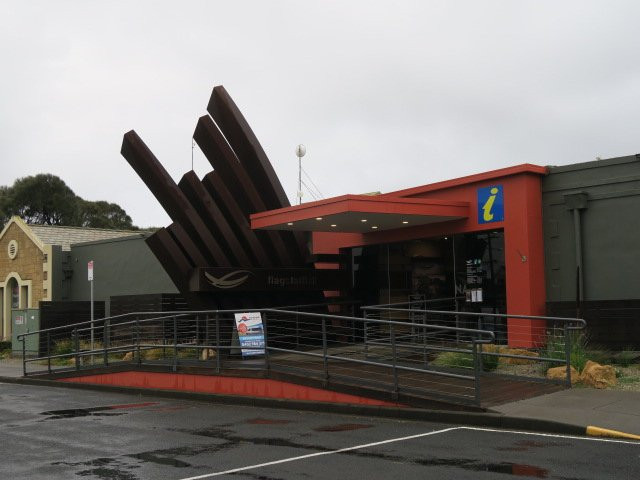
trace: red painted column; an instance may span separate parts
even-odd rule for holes
[[[518,176],[505,183],[505,220],[504,225],[507,313],[526,315],[544,315],[546,298],[544,274],[544,259],[542,214],[541,176],[532,174]],[[511,318],[507,320],[508,330],[508,344],[513,347],[537,347],[543,345],[546,326],[545,321],[516,319]]]

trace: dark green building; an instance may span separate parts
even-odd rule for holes
[[[640,342],[640,155],[634,155],[550,168],[548,174],[542,180],[546,289],[549,314],[569,314],[579,312],[588,322],[591,343],[609,346],[639,348]]]

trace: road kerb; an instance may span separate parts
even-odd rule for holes
[[[617,438],[622,438],[629,439],[640,440],[640,435],[637,435],[619,431],[607,429],[595,426],[586,426],[586,434],[590,436],[602,437]]]

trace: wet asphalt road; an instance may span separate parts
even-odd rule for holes
[[[218,475],[212,478],[263,479],[472,479],[496,478],[640,479],[640,443],[619,443],[459,428],[455,425],[225,405],[69,389],[0,383],[0,479],[102,479],[107,480],[165,479],[178,480],[282,460],[285,462]],[[400,438],[404,439],[335,453],[337,449],[349,448]]]

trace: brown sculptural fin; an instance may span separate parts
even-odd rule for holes
[[[184,292],[188,290],[187,280],[193,267],[190,263],[188,259],[173,238],[165,228],[161,228],[145,240],[150,249],[159,260],[180,292]]]
[[[242,242],[245,250],[255,256],[256,264],[264,268],[272,267],[276,265],[272,256],[269,255],[256,235],[256,232],[251,229],[248,220],[235,202],[233,197],[228,191],[222,182],[216,179],[215,172],[211,172],[203,177],[202,182],[203,185],[226,218],[229,224],[236,234],[236,237]]]
[[[207,114],[198,119],[193,137],[213,168],[223,179],[228,189],[235,197],[240,207],[247,214],[268,210],[263,200],[251,181],[247,172],[240,163],[235,153],[231,148],[213,120]]]
[[[261,192],[261,196],[267,209],[276,209],[291,206],[289,201],[271,163],[248,123],[224,87],[216,86],[213,90],[207,109],[224,135],[246,172],[255,189]],[[308,254],[306,242],[306,236],[299,232],[284,232],[278,232],[285,243],[293,261],[297,264],[302,263]]]
[[[257,190],[249,178],[247,173],[215,124],[209,116],[203,116],[199,120],[194,134],[194,138],[213,167],[216,175],[220,177],[225,186],[246,218],[252,213],[266,210],[265,205]],[[256,235],[267,250],[278,258],[278,264],[285,265],[299,264],[297,256],[285,242],[287,232],[271,231],[257,231]]]
[[[194,138],[214,169],[200,181],[194,171],[187,172],[177,185],[158,160],[135,132],[131,131],[124,135],[121,152],[160,203],[173,222],[169,227],[160,229],[146,239],[148,246],[161,263],[192,309],[221,308],[248,308],[318,302],[322,299],[322,291],[297,292],[264,290],[249,293],[229,291],[201,291],[199,276],[206,267],[240,267],[277,270],[281,267],[304,267],[307,253],[306,235],[301,232],[251,230],[249,222],[250,213],[290,206],[289,202],[271,164],[250,127],[223,87],[215,87],[207,108],[214,120],[207,115],[200,118],[194,133]],[[227,337],[233,329],[233,322],[229,322]]]
[[[254,183],[260,185],[264,188],[262,197],[268,210],[290,206],[289,201],[270,162],[252,130],[242,114],[223,86],[216,86],[213,90],[207,109],[231,146]]]
[[[209,231],[193,207],[158,160],[135,132],[131,131],[124,135],[121,153],[138,174],[161,204],[173,221],[181,225],[192,239],[200,254],[206,258],[211,265],[230,266],[231,263]]]
[[[254,265],[248,254],[239,242],[237,237],[231,228],[226,219],[218,207],[193,171],[189,171],[183,176],[178,185],[182,191],[196,210],[214,237],[217,238],[220,245],[224,250],[228,257],[232,259],[234,265],[248,267]]]
[[[206,265],[207,261],[205,257],[200,254],[198,249],[193,240],[181,225],[181,224],[173,222],[167,229],[170,234],[178,245],[182,247],[185,253],[190,259],[193,266],[195,267],[199,265]]]

